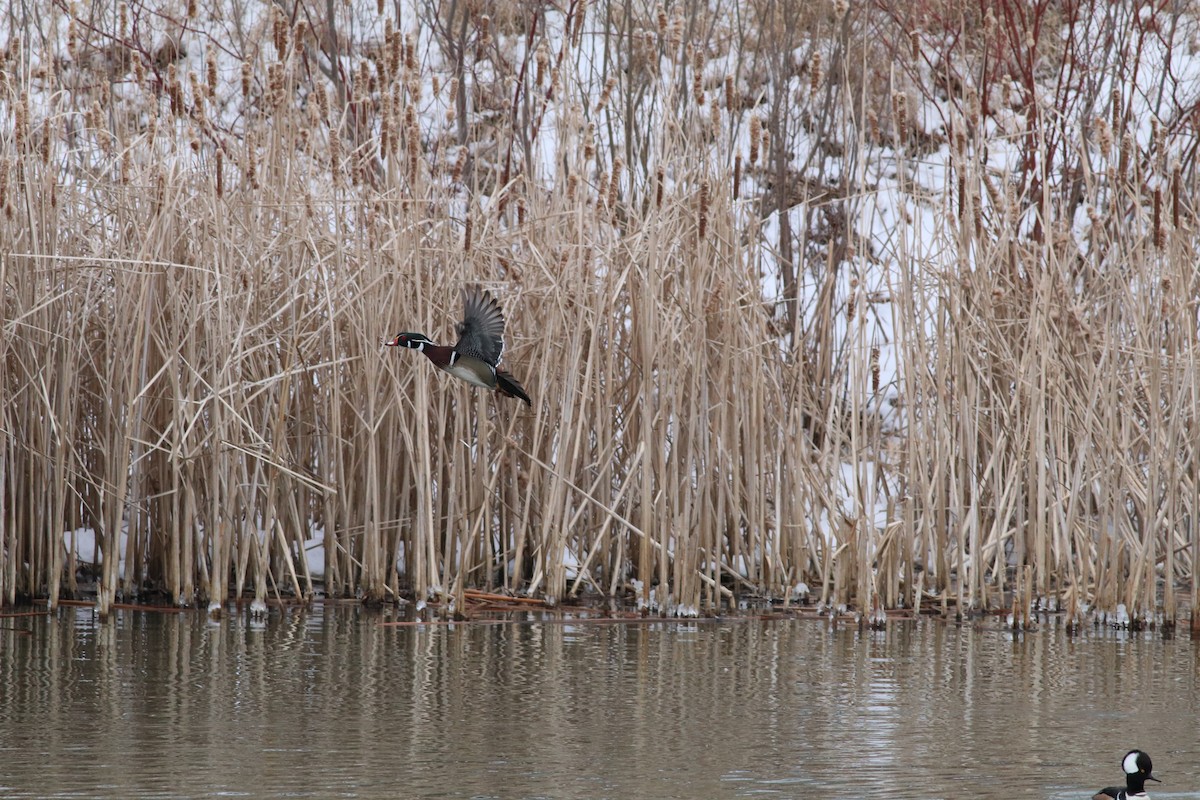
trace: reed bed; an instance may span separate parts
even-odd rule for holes
[[[572,3],[559,12],[516,4],[275,4],[250,9],[192,1],[173,9],[99,1],[87,11],[60,3],[36,20],[11,7],[0,89],[0,280],[3,284],[0,603],[96,593],[102,614],[120,599],[159,595],[181,605],[324,593],[376,602],[437,599],[460,610],[470,589],[562,600],[586,593],[677,615],[719,610],[754,597],[869,613],[930,603],[961,610],[1010,609],[1018,626],[1046,607],[1173,622],[1181,590],[1197,606],[1196,296],[1191,99],[1176,92],[1148,111],[1132,103],[1143,76],[1105,73],[1106,94],[1079,77],[1057,83],[1056,114],[1019,99],[1047,82],[987,69],[991,46],[1069,63],[1062,40],[1030,41],[1004,17],[907,20],[895,7],[808,4]],[[509,314],[505,363],[534,396],[532,410],[444,377],[415,353],[384,351],[379,339],[405,329],[451,341],[463,284],[491,288]],[[104,557],[95,575],[63,543],[63,531],[93,528]],[[320,539],[324,571],[311,575],[304,549]],[[953,25],[991,38],[946,38]]]

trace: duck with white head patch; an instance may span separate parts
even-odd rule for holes
[[[1152,762],[1150,756],[1145,752],[1135,749],[1128,752],[1122,760],[1122,766],[1126,776],[1126,788],[1116,787],[1106,787],[1093,796],[1092,800],[1129,800],[1133,798],[1148,798],[1145,789],[1145,781],[1160,781],[1152,775]]]

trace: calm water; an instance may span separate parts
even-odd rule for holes
[[[1149,750],[1165,783],[1153,797],[1200,798],[1200,649],[1188,638],[1099,631],[1073,639],[1050,625],[1016,640],[1002,631],[928,621],[896,623],[882,633],[806,621],[604,624],[541,623],[410,627],[384,627],[385,617],[356,608],[277,611],[263,624],[237,618],[213,624],[199,615],[121,612],[111,623],[96,622],[88,610],[67,609],[55,616],[0,618],[0,798],[724,798],[728,797],[919,798],[1082,798],[1121,779],[1119,759],[1131,746]]]

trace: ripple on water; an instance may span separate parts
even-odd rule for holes
[[[1119,757],[1131,746],[1147,749],[1171,786],[1154,797],[1198,797],[1200,752],[1194,721],[1200,717],[1200,665],[1193,642],[1144,634],[1066,636],[1052,625],[1014,639],[1001,631],[927,621],[892,623],[886,631],[862,631],[809,621],[661,622],[626,625],[581,622],[405,627],[381,627],[381,616],[356,606],[331,605],[310,610],[273,610],[264,622],[234,617],[212,624],[203,615],[122,612],[103,624],[86,609],[66,609],[0,629],[0,795],[17,798],[347,797],[646,798],[773,797],[1005,798],[1019,792],[1067,798],[1119,781]]]

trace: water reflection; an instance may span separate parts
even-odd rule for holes
[[[1068,798],[1120,781],[1119,758],[1130,746],[1147,749],[1167,784],[1155,797],[1200,797],[1200,661],[1191,640],[1102,631],[1071,639],[1052,626],[1017,639],[996,628],[896,622],[885,631],[859,631],[811,621],[659,622],[623,625],[580,622],[394,627],[357,606],[329,606],[310,611],[286,610],[259,624],[237,618],[214,624],[195,614],[120,613],[112,623],[96,623],[89,610],[62,610],[59,615],[0,619],[0,795],[7,797],[191,798],[196,797],[696,798],[750,796],[797,797],[1002,798],[1018,793]]]

